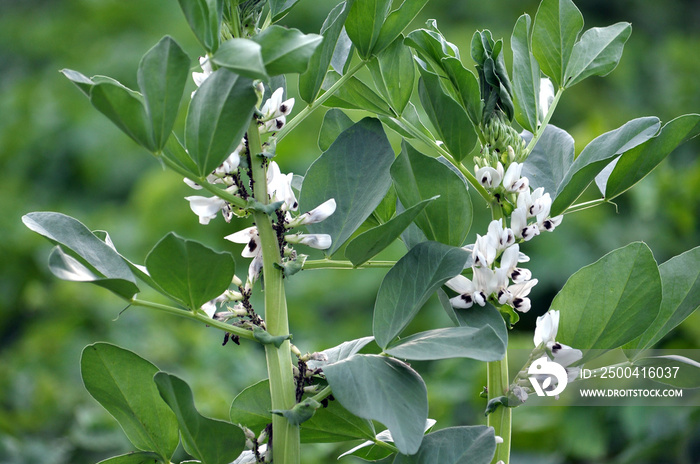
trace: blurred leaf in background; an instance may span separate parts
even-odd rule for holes
[[[171,230],[238,257],[241,251],[221,238],[233,230],[220,219],[202,228],[182,197],[191,193],[187,186],[111,125],[58,71],[66,67],[89,75],[106,74],[135,89],[137,65],[142,55],[167,33],[177,39],[194,63],[201,50],[175,0],[3,0],[0,9],[0,309],[0,463],[88,464],[131,449],[115,421],[88,396],[79,377],[79,354],[85,345],[102,340],[121,344],[189,382],[204,416],[224,419],[234,396],[264,375],[264,353],[251,344],[221,346],[222,337],[212,329],[133,308],[121,313],[123,304],[104,290],[58,281],[45,269],[50,246],[22,226],[20,217],[31,210],[59,211],[77,218],[92,229],[107,229],[116,245],[128,258],[140,263],[157,240]],[[616,128],[629,119],[654,115],[666,122],[680,114],[700,111],[700,29],[700,10],[693,0],[632,0],[621,2],[578,0],[588,28],[629,20],[634,26],[620,65],[609,77],[588,79],[566,93],[552,122],[575,136],[577,153],[598,134]],[[531,270],[540,282],[531,296],[534,306],[511,336],[512,347],[529,346],[535,317],[542,313],[568,276],[611,250],[637,240],[645,240],[659,263],[700,243],[700,140],[695,139],[675,152],[638,186],[615,200],[619,207],[607,206],[570,215],[548,240],[529,243],[524,251],[532,258]],[[700,441],[698,410],[521,408],[515,414],[514,462],[662,463],[690,459],[691,443]],[[350,273],[343,271],[309,271],[297,274],[289,288],[291,330],[302,352],[321,350],[371,333],[374,299],[385,270],[373,269]],[[485,378],[484,366],[468,359],[412,363],[427,381],[431,416],[440,426],[483,423],[483,402],[477,397]],[[524,11],[534,16],[538,1],[507,0],[490,2],[431,0],[412,26],[421,27],[426,19],[435,18],[446,37],[465,52],[475,29],[490,28],[496,37],[509,38],[516,20]],[[303,173],[320,152],[314,143],[323,114],[321,109],[278,147],[278,161],[285,172]],[[335,3],[303,0],[290,13],[283,22],[306,33],[317,32]],[[697,313],[661,344],[667,348],[698,348],[700,317]],[[437,327],[435,318],[445,318],[434,298],[413,323],[419,331]],[[334,444],[307,449],[308,464],[333,462],[341,451]],[[480,199],[473,198],[475,220],[467,241],[487,228]],[[395,259],[405,251],[396,244],[383,253]],[[288,90],[296,98],[296,82],[290,79]],[[184,127],[184,113],[176,123],[176,131]],[[355,122],[364,115],[349,112]],[[186,94],[195,87],[189,81]]]

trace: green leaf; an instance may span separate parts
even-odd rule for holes
[[[382,27],[391,7],[391,0],[355,0],[351,6],[345,23],[346,31],[356,48],[361,58],[367,59],[371,56],[376,43],[379,38]],[[389,45],[390,41],[385,45]]]
[[[52,251],[49,257],[49,269],[55,276],[63,280],[79,282],[89,282],[105,288],[122,297],[128,300],[132,298],[139,290],[134,283],[128,280],[116,278],[110,278],[94,272],[75,258],[67,254],[57,245]]]
[[[22,217],[23,223],[31,230],[41,235],[70,252],[72,258],[79,258],[79,262],[74,262],[66,257],[64,250],[53,258],[55,270],[60,269],[60,262],[65,260],[67,268],[71,268],[69,262],[78,266],[75,270],[79,275],[87,271],[95,277],[86,279],[113,291],[118,295],[128,300],[139,292],[134,275],[120,255],[112,248],[96,236],[78,220],[60,213],[48,212],[32,212]],[[59,272],[58,278],[65,278],[70,275]],[[77,280],[72,277],[68,280]]]
[[[399,199],[404,207],[408,208],[428,199],[439,195],[439,198],[426,207],[424,211],[418,215],[415,221],[428,239],[455,246],[462,246],[470,229],[472,217],[472,203],[465,182],[453,171],[437,159],[425,156],[404,142],[402,146],[402,151],[391,166],[391,174]]]
[[[530,37],[531,19],[529,15],[523,14],[516,22],[511,39],[511,46],[513,53],[513,90],[515,117],[518,123],[530,132],[535,133],[539,125],[539,112],[540,72],[539,64],[530,50]]]
[[[326,112],[319,132],[318,146],[323,151],[327,151],[339,135],[344,131],[354,125],[354,122],[341,110],[333,108]]]
[[[433,432],[425,436],[418,452],[412,456],[398,455],[393,464],[458,464],[466,462],[470,464],[490,464],[495,452],[496,444],[493,428],[484,426],[465,426],[463,427],[452,427]]]
[[[450,152],[459,162],[471,153],[477,141],[477,136],[473,125],[466,112],[458,102],[445,92],[437,75],[429,71],[424,63],[416,58],[421,76],[418,89],[420,100],[431,122],[437,131],[438,135]]]
[[[223,67],[239,75],[253,79],[258,79],[266,81],[269,79],[264,63],[260,44],[250,39],[232,38],[221,44],[218,49],[212,60],[218,66]]]
[[[579,350],[607,350],[619,347],[641,335],[657,317],[662,297],[661,278],[655,261],[650,249],[643,242],[636,242],[613,251],[596,262],[583,268],[571,276],[552,302],[551,309],[560,310],[560,320],[557,340]]]
[[[483,110],[483,104],[480,93],[479,83],[475,75],[464,67],[459,59],[454,57],[446,57],[441,60],[442,68],[447,74],[455,89],[462,105],[466,110],[472,124],[472,126],[477,125],[481,122],[481,117]]]
[[[251,80],[237,75],[223,68],[216,71],[206,79],[195,93],[189,108],[186,121],[185,144],[190,155],[199,168],[199,177],[206,177],[224,161],[240,142],[251,121],[257,100]]]
[[[574,161],[575,151],[575,143],[573,137],[564,130],[553,125],[548,124],[539,140],[523,164],[522,176],[527,177],[533,190],[542,186],[545,192],[552,194],[556,191],[569,170]],[[524,142],[529,143],[533,135],[526,131],[523,135]]]
[[[185,16],[190,27],[199,41],[206,50],[211,53],[215,52],[219,44],[220,26],[223,14],[223,0],[178,0],[181,8]]]
[[[395,359],[374,355],[356,355],[339,362],[325,367],[324,373],[333,390],[333,395],[347,410],[361,418],[379,421],[390,430],[396,445],[400,452],[407,454],[415,453],[419,448],[423,435],[428,412],[427,390],[421,377],[407,365]]]
[[[242,430],[233,424],[223,421],[207,418],[201,415],[195,407],[192,392],[186,382],[175,376],[159,371],[153,378],[162,397],[175,414],[180,427],[180,433],[185,451],[204,464],[228,464],[238,457],[245,448],[245,436]]]
[[[583,16],[571,0],[543,0],[540,4],[535,19],[532,35],[532,52],[544,73],[552,79],[556,88],[564,85],[564,73],[568,66],[578,35],[582,29],[584,24]]]
[[[327,407],[318,409],[311,419],[303,423],[301,427],[301,439],[302,443],[328,443],[343,442],[358,439],[370,439],[374,437],[374,427],[371,421],[358,417],[350,412],[341,405],[339,401],[330,401]]]
[[[273,76],[291,73],[302,73],[306,71],[313,53],[323,40],[322,36],[315,34],[304,34],[296,29],[274,25],[267,28],[252,39],[262,47],[262,56],[268,76]]]
[[[336,107],[348,109],[356,109],[373,112],[382,115],[395,116],[391,109],[384,100],[365,84],[360,80],[353,76],[342,86],[334,92],[333,96],[329,97],[323,104],[328,107]],[[340,79],[341,75],[334,71],[329,71],[323,85],[323,89],[327,90]]]
[[[379,289],[374,309],[373,330],[377,344],[384,349],[399,335],[415,316],[430,296],[448,280],[461,272],[469,256],[465,250],[435,242],[421,242],[414,247],[393,266],[385,276]]]
[[[173,128],[189,73],[190,58],[172,37],[166,36],[145,54],[139,63],[138,74],[138,85],[144,97],[147,111],[151,123],[152,133],[156,151],[160,151],[166,144]]]
[[[604,76],[613,71],[617,66],[622,55],[624,45],[630,36],[632,31],[631,23],[621,22],[604,28],[592,28],[586,31],[574,46],[564,77],[564,86],[568,88],[588,77],[593,75]]]
[[[88,391],[118,422],[133,445],[139,450],[156,452],[164,462],[169,462],[178,444],[178,428],[176,419],[172,412],[160,397],[153,380],[153,375],[159,371],[157,367],[132,352],[107,343],[95,343],[84,348],[81,358],[81,373],[85,387]]]
[[[67,78],[76,85],[81,92],[89,98],[91,88],[96,84],[91,79],[79,72],[69,69],[62,69],[60,72]]]
[[[628,151],[621,156],[614,167],[606,182],[602,182],[605,186],[603,190],[606,199],[615,198],[633,186],[648,174],[678,146],[700,134],[700,114],[687,114],[673,120],[664,125],[659,134],[640,145]]]
[[[397,119],[380,114],[378,117],[384,124],[402,137],[409,139],[415,139],[415,136],[407,124],[408,123],[414,129],[422,133],[430,140],[434,140],[434,136],[432,134],[425,126],[422,122],[413,103],[409,101],[402,116],[402,120]]]
[[[187,240],[180,237],[173,233],[169,233],[150,251],[146,259],[146,266],[152,279],[158,284],[165,293],[192,310],[197,310],[205,303],[222,294],[229,286],[235,270],[235,263],[232,256],[226,252],[219,253],[195,241]]]
[[[418,333],[398,340],[385,349],[386,353],[399,358],[411,360],[433,360],[455,358],[469,358],[487,362],[501,360],[505,354],[506,347],[496,330],[487,325],[480,328],[474,328],[466,326],[430,330]]]
[[[691,359],[682,356],[674,355],[649,357],[638,359],[633,362],[634,366],[644,367],[648,369],[653,369],[655,374],[659,368],[665,373],[671,373],[671,376],[657,376],[654,380],[661,383],[680,388],[690,388],[692,389],[700,387],[700,363]]]
[[[368,64],[375,85],[398,115],[402,114],[412,94],[415,81],[415,71],[412,53],[408,47],[403,44],[403,37],[399,36],[396,40]]]
[[[629,121],[619,128],[599,136],[587,145],[571,165],[558,187],[556,195],[551,208],[551,216],[559,215],[580,196],[594,179],[614,157],[629,150],[651,138],[658,132],[660,123],[657,117],[645,117]]]
[[[119,128],[136,142],[151,151],[156,149],[152,138],[150,121],[141,96],[137,93],[127,88],[115,81],[104,81],[95,84],[90,90],[90,100],[94,107],[110,119]]]
[[[336,7],[331,10],[322,27],[320,32],[323,37],[323,41],[320,46],[316,49],[309,62],[309,67],[304,73],[299,76],[299,93],[302,99],[310,104],[315,100],[322,85],[333,58],[334,53],[339,42],[344,23],[349,10],[345,2],[341,2]]]
[[[504,346],[507,347],[508,343],[508,331],[503,316],[498,309],[488,303],[484,308],[471,308],[467,310],[459,310],[455,312],[455,317],[459,326],[468,327],[480,330],[487,327],[494,331]]]
[[[272,15],[272,21],[275,22],[277,21],[287,14],[289,11],[299,0],[270,0],[270,7]]]
[[[434,197],[423,201],[409,208],[389,221],[365,232],[359,235],[348,244],[345,251],[345,256],[352,262],[354,266],[358,266],[379,253],[396,240],[401,234],[426,207],[438,197]]]
[[[335,363],[352,356],[357,353],[368,344],[375,339],[371,336],[361,338],[341,343],[341,344],[323,351],[321,353],[326,360],[311,360],[306,363],[311,369],[321,369],[326,365]]]
[[[644,350],[652,347],[696,310],[700,305],[700,246],[674,257],[659,266],[663,295],[660,310],[657,317],[639,338],[626,345],[625,349]]]
[[[330,401],[327,407],[316,410],[315,415],[301,425],[301,440],[305,443],[319,443],[336,442],[373,437],[374,429],[371,422],[357,417],[349,412],[336,401]],[[260,431],[272,421],[269,380],[266,379],[251,386],[242,391],[233,401],[230,411],[230,418],[233,423],[241,424],[257,432]],[[355,350],[348,350],[348,356],[354,355]],[[366,337],[367,341],[371,341],[373,337]],[[334,355],[328,359],[335,359]],[[360,346],[356,342],[355,347]]]
[[[389,14],[386,18],[381,28],[379,36],[372,50],[373,54],[378,54],[392,43],[413,20],[429,0],[404,0],[401,5]]]
[[[197,165],[189,155],[180,141],[173,132],[164,147],[162,156],[166,157],[193,175],[193,177],[198,177],[199,169]]]
[[[459,60],[459,50],[455,45],[446,40],[437,28],[435,21],[432,20],[428,22],[430,29],[421,29],[415,30],[408,34],[405,40],[406,44],[414,49],[424,62],[429,63],[437,70],[442,68],[443,59],[452,57]]]
[[[232,423],[239,424],[257,432],[262,431],[262,429],[272,422],[271,411],[272,407],[270,393],[269,380],[265,379],[246,388],[234,398],[229,411],[229,416]]]
[[[337,206],[334,214],[321,223],[306,226],[311,233],[326,233],[331,235],[333,242],[327,253],[331,255],[341,247],[361,224],[369,217],[382,200],[391,185],[389,170],[394,159],[394,153],[379,121],[375,119],[365,118],[343,132],[330,147],[309,168],[304,178],[300,201],[303,210],[307,211],[334,197]]]
[[[150,452],[132,452],[127,454],[113,457],[99,462],[98,464],[152,464],[156,462],[163,463],[163,462],[158,454]]]

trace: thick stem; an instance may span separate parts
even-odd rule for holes
[[[511,443],[512,408],[501,406],[489,415],[487,420],[488,425],[494,428],[495,434],[503,439],[503,443],[497,445],[495,454],[492,463],[496,463],[502,460],[505,464],[509,464],[509,459]],[[502,360],[494,362],[487,363],[487,379],[488,399],[490,400],[494,398],[507,395],[508,383],[508,367],[507,352]]]
[[[533,138],[528,145],[526,149],[526,153],[529,154],[535,146],[545,130],[563,93],[564,88],[559,88],[555,96],[553,101],[548,110],[548,112],[539,128],[537,128],[536,134],[534,134]]]
[[[266,330],[273,336],[285,336],[289,334],[287,306],[282,271],[274,265],[280,264],[280,252],[276,235],[270,218],[265,212],[255,211],[254,218],[259,234],[263,257],[263,275]],[[273,345],[265,345],[272,404],[272,409],[284,410],[291,409],[295,403],[295,389],[289,340],[285,341],[278,349]],[[300,464],[300,447],[299,428],[290,424],[283,416],[272,415],[273,432],[272,439],[273,459],[276,464]],[[248,144],[254,183],[254,195],[256,200],[264,204],[269,204],[267,188],[266,172],[264,159],[258,156],[262,151],[260,138],[256,121],[252,121],[248,131]]]

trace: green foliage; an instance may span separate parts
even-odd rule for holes
[[[181,379],[173,375],[162,372],[158,372],[153,379],[163,399],[174,413],[180,428],[180,433],[185,450],[191,455],[205,464],[226,464],[232,462],[243,450],[245,446],[245,434],[236,426],[227,422],[207,418],[199,414],[194,405],[193,395],[189,386]]]
[[[583,268],[572,276],[557,295],[550,307],[561,311],[561,316],[557,341],[582,350],[594,349],[605,350],[617,348],[640,336],[658,316],[662,295],[661,281],[658,268],[650,249],[644,243],[636,242],[607,254],[597,262]]]
[[[250,79],[243,78],[223,68],[216,71],[204,81],[193,97],[187,114],[185,134],[185,143],[188,153],[199,169],[199,177],[205,177],[220,165],[236,147],[240,143],[252,117],[257,98]]]
[[[462,249],[435,242],[427,241],[414,246],[386,275],[379,289],[374,309],[373,334],[380,347],[386,348],[407,326],[432,294],[448,280],[461,272],[468,258],[468,253]],[[420,273],[413,272],[420,268]]]
[[[462,357],[476,359],[482,361],[498,361],[504,357],[506,350],[506,344],[496,331],[487,324],[479,328],[466,326],[431,330],[411,335],[391,344],[385,349],[387,353],[402,359],[415,360],[432,360]]]
[[[324,371],[335,397],[347,410],[360,417],[381,422],[391,431],[394,442],[399,451],[406,454],[414,454],[419,448],[423,435],[428,412],[427,394],[425,384],[419,375],[407,365],[395,359],[373,355],[355,355],[346,359],[324,367]]]
[[[423,155],[404,141],[400,154],[391,166],[391,174],[401,204],[407,208],[414,206],[425,200],[439,196],[416,217],[415,222],[428,239],[455,246],[462,245],[470,229],[472,218],[472,203],[465,183],[460,176],[447,166],[436,159]]]
[[[531,29],[531,19],[528,14],[524,14],[517,19],[511,38],[511,46],[513,54],[513,65],[512,69],[513,81],[513,101],[516,120],[523,128],[533,133],[537,130],[539,122],[539,106],[540,78],[541,74],[539,65],[531,51],[529,46],[531,39],[530,33]]]
[[[269,78],[265,64],[262,55],[262,48],[260,44],[252,40],[247,39],[233,38],[221,44],[215,55],[212,57],[212,61],[217,65],[225,68],[241,76],[256,79],[268,80]]]
[[[195,311],[208,301],[213,299],[223,293],[229,286],[235,271],[235,263],[230,254],[226,253],[219,253],[195,241],[183,239],[171,232],[158,242],[148,255],[146,259],[146,267],[153,280],[162,292],[190,309]],[[216,269],[216,273],[212,274],[210,269]]]
[[[223,12],[224,0],[178,0],[181,8],[193,32],[203,47],[209,52],[215,52],[219,44],[220,29]]]
[[[326,253],[330,256],[341,247],[367,218],[383,199],[391,184],[389,169],[394,158],[393,152],[379,121],[375,119],[365,118],[343,132],[329,148],[309,168],[305,176],[300,201],[303,209],[309,210],[330,198],[335,198],[337,208],[333,215],[321,223],[308,226],[309,231],[313,233],[329,233],[332,238],[332,245]]]
[[[279,26],[270,26],[252,39],[261,46],[262,58],[268,75],[273,76],[288,73],[302,73],[306,71],[310,60],[317,47],[321,44],[323,37],[316,34],[304,34],[296,29],[289,29]]]
[[[162,462],[158,454],[150,452],[133,452],[124,455],[118,456],[101,461],[97,464],[151,464],[155,462]]]
[[[417,453],[411,456],[400,455],[394,460],[394,464],[456,464],[468,459],[470,463],[479,464],[486,464],[490,462],[494,454],[496,445],[493,435],[493,429],[483,426],[474,426],[470,427],[453,427],[437,431],[426,435]]]
[[[163,462],[168,463],[178,444],[178,426],[174,414],[161,399],[152,378],[158,371],[157,367],[132,352],[107,343],[97,343],[84,348],[81,360],[81,372],[85,388],[119,423],[132,444],[139,450],[155,452]],[[125,458],[125,463],[133,463]]]

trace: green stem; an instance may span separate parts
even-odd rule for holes
[[[564,88],[559,88],[556,94],[552,103],[549,108],[544,120],[540,126],[537,130],[535,135],[526,148],[526,153],[529,154],[535,146],[538,141],[544,132],[554,112],[564,90]]]
[[[136,306],[145,307],[169,313],[178,316],[202,322],[210,326],[240,337],[251,340],[255,340],[252,331],[248,330],[225,323],[221,321],[215,320],[201,314],[171,306],[143,300],[136,299],[132,299],[129,304]]]
[[[411,122],[400,116],[397,118],[410,133],[436,152],[437,153],[445,158],[461,172],[472,186],[484,199],[487,203],[491,203],[492,197],[478,181],[474,175],[462,163],[457,161],[450,153],[421,131],[414,126]]]
[[[512,414],[512,408],[501,406],[488,416],[487,421],[488,425],[494,428],[495,434],[503,439],[503,443],[497,445],[495,454],[492,463],[496,463],[502,460],[505,464],[509,463],[511,440]],[[487,363],[487,381],[488,399],[490,400],[494,398],[507,395],[508,385],[508,367],[507,352],[502,360],[494,362]]]
[[[264,297],[266,330],[273,336],[285,336],[289,334],[287,306],[282,271],[275,266],[280,264],[280,253],[277,237],[270,218],[265,212],[254,211],[253,215],[260,239],[263,261]],[[290,342],[286,341],[278,348],[273,345],[266,345],[265,348],[272,403],[272,409],[283,410],[291,409],[296,403],[294,378],[292,368]],[[290,424],[283,416],[272,415],[273,439],[272,438],[273,458],[276,464],[300,464],[300,446],[299,427]],[[257,124],[254,119],[248,129],[248,145],[251,157],[250,161],[254,184],[254,195],[257,201],[268,205],[267,178],[264,160],[256,155],[263,152]]]
[[[343,260],[336,260],[324,259],[322,260],[308,260],[304,263],[303,268],[304,270],[325,269],[349,269],[360,268],[358,269],[367,268],[392,268],[396,263],[396,261],[368,261],[358,266],[354,266],[351,261]]]
[[[287,121],[283,128],[277,133],[276,137],[277,141],[281,140],[293,129],[329,98],[357,72],[366,65],[367,61],[363,60],[356,64],[343,75],[327,90],[315,100],[301,111],[293,118],[291,120]]]
[[[196,183],[209,192],[239,208],[245,208],[247,205],[246,201],[241,198],[231,194],[220,188],[209,183],[206,179],[195,176],[190,172],[179,165],[167,157],[163,156],[159,156],[159,159],[163,161],[164,164],[174,171],[186,178],[187,178]]]
[[[320,402],[332,394],[332,390],[330,386],[328,385],[318,393],[312,397],[312,399],[318,402]]]

